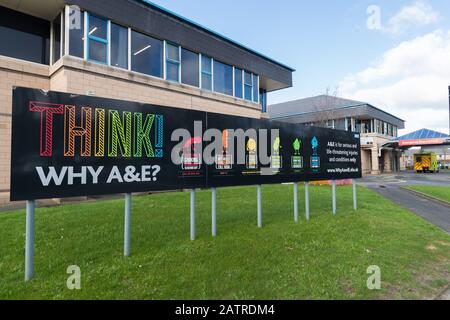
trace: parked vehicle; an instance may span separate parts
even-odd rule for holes
[[[438,162],[436,153],[432,152],[424,152],[420,153],[414,154],[414,170],[419,173],[426,173],[428,172],[435,173],[439,172],[439,164]]]

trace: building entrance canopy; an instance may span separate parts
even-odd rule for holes
[[[384,148],[395,148],[408,149],[412,147],[431,146],[450,145],[450,136],[446,134],[427,129],[422,129],[397,138],[390,141],[383,145]]]

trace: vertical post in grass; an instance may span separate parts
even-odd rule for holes
[[[309,221],[310,219],[310,211],[309,194],[309,182],[305,182],[305,204],[306,220]]]
[[[263,225],[262,220],[262,187],[263,186],[259,185],[257,187],[257,205],[258,227],[261,228],[262,228]]]
[[[216,215],[216,206],[217,194],[217,190],[216,188],[212,188],[212,236],[215,237],[216,237],[217,233],[216,224],[217,220]]]
[[[298,223],[298,217],[299,213],[298,204],[298,182],[295,182],[294,185],[294,219],[295,223]]]
[[[190,192],[190,237],[191,241],[194,241],[196,238],[196,216],[195,209],[196,193],[195,189],[192,189]]]
[[[336,215],[336,210],[337,212],[336,205],[336,180],[332,180],[332,209],[333,215]]]
[[[35,215],[35,200],[26,201],[26,228],[25,251],[25,281],[29,281],[33,279],[34,273],[34,237]]]
[[[129,257],[131,253],[131,226],[132,204],[132,196],[130,193],[126,193],[128,194],[125,194],[125,213],[124,234],[124,255],[125,257]]]
[[[354,178],[352,181],[353,197],[353,207],[356,212],[357,209],[357,192],[356,181]]]

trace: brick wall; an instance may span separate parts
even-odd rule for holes
[[[7,203],[9,198],[10,173],[11,149],[11,123],[12,101],[12,87],[19,86],[48,90],[50,88],[49,73],[49,67],[29,62],[22,61],[4,57],[0,57],[0,205]]]
[[[72,57],[66,57],[50,69],[51,79],[51,90],[83,94],[91,94],[101,97],[155,104],[164,106],[198,110],[258,118],[262,117],[259,104],[246,101],[211,92],[206,92],[196,88],[176,83],[171,83],[160,79],[139,74],[120,69],[88,62]]]

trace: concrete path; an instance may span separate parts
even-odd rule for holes
[[[393,184],[388,183],[384,184],[371,184],[365,185],[370,189],[374,190],[386,198],[413,212],[447,232],[450,233],[450,209],[447,207],[437,202],[422,198],[400,188],[400,184]]]

